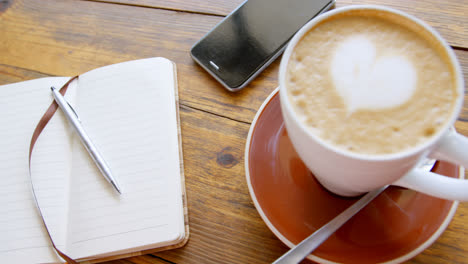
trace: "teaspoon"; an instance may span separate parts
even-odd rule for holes
[[[296,246],[292,248],[282,256],[276,260],[273,264],[285,264],[298,263],[301,261],[332,235],[337,230],[352,217],[368,204],[387,188],[389,184],[379,189],[369,192],[329,222],[313,233]],[[435,160],[430,160],[428,159],[420,165],[420,168],[430,171],[435,163]]]

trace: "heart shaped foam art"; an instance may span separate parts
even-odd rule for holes
[[[416,88],[417,74],[411,62],[402,55],[398,54],[389,54],[379,55],[384,53],[377,49],[373,42],[364,36],[353,36],[348,38],[338,46],[331,62],[331,70],[332,78],[338,93],[343,99],[347,106],[348,113],[350,114],[359,109],[374,109],[376,110],[398,106],[406,102],[412,95]]]

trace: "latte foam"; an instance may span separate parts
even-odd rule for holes
[[[416,87],[417,72],[409,59],[403,54],[392,54],[392,50],[376,50],[377,45],[364,35],[356,35],[344,40],[344,42],[339,44],[333,55],[329,70],[336,90],[341,97],[348,108],[348,112],[352,112],[358,109],[378,109],[394,107],[406,103],[412,95]]]
[[[287,66],[286,83],[289,98],[299,119],[315,134],[324,140],[345,150],[363,154],[388,154],[403,151],[423,143],[436,134],[447,122],[453,111],[457,97],[454,72],[445,50],[434,38],[412,22],[385,16],[372,10],[329,18],[316,26],[303,36],[294,49]]]

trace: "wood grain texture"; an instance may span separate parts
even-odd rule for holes
[[[250,122],[258,107],[269,92],[276,87],[276,78],[277,64],[270,67],[253,82],[247,89],[235,94],[228,92],[191,59],[189,52],[192,45],[222,18],[196,14],[84,1],[61,0],[45,0],[40,2],[32,0],[17,0],[0,17],[0,27],[2,31],[0,42],[0,64],[8,65],[58,76],[73,76],[101,66],[134,59],[158,56],[163,56],[176,62],[179,74],[180,98],[184,104],[220,115],[228,114],[231,118],[245,122]]]
[[[452,1],[439,1],[435,0],[425,1],[388,0],[363,0],[359,1],[353,0],[337,0],[336,6],[340,7],[352,4],[370,4],[383,5],[394,8],[415,16],[420,19],[421,19],[437,30],[447,41],[452,46],[468,48],[468,0]]]
[[[244,165],[244,146],[250,123],[261,104],[277,85],[278,59],[243,91],[234,94],[226,91],[203,70],[194,63],[189,55],[190,47],[243,0],[202,1],[162,0],[114,0],[115,4],[109,2],[66,0],[16,0],[0,6],[0,84],[4,84],[47,76],[72,76],[105,65],[133,59],[160,56],[169,58],[177,63],[181,112],[182,136],[191,238],[185,248],[108,262],[116,264],[181,263],[270,263],[286,251],[286,247],[270,232],[257,213],[250,198],[245,180]],[[466,17],[467,0],[459,2],[427,1],[378,0],[349,1],[338,1],[337,6],[354,3],[378,3],[392,6],[420,17],[437,28],[452,45],[465,48],[454,50],[464,70],[465,83],[468,78],[467,24]],[[408,263],[468,263],[468,203],[462,203],[449,227],[433,245]],[[468,102],[464,107],[456,126],[458,131],[468,137]]]
[[[38,72],[31,71],[19,68],[13,66],[3,65],[0,64],[0,85],[5,84],[18,82],[26,80],[35,79],[44,77],[48,77],[49,75]]]
[[[113,3],[142,6],[162,9],[166,9],[198,13],[210,15],[225,16],[234,10],[238,6],[246,0],[219,0],[190,1],[178,0],[174,1],[168,0],[89,0],[92,1]]]
[[[195,108],[221,115],[245,122],[250,122],[258,108],[266,97],[277,85],[278,60],[270,66],[244,90],[235,94],[228,92],[208,74],[193,62],[189,54],[190,47],[222,18],[195,14],[111,4],[80,1],[59,1],[47,0],[39,2],[30,0],[17,0],[0,17],[0,26],[2,30],[2,39],[0,39],[0,64],[29,69],[53,75],[72,76],[105,65],[133,59],[157,56],[165,56],[178,64],[180,93],[182,102]],[[457,52],[462,61],[466,61],[466,51]]]
[[[468,48],[468,0],[452,1],[429,0],[425,1],[389,0],[336,0],[336,7],[341,7],[353,4],[366,4],[383,5],[395,8],[413,15],[425,21],[430,25],[437,29],[441,34],[451,45]],[[231,12],[239,5],[244,2],[242,0],[221,0],[193,1],[177,0],[173,1],[169,0],[109,0],[111,1],[101,0],[108,2],[113,2],[152,7],[178,10],[225,16]]]
[[[156,254],[177,263],[184,263],[188,260],[201,263],[218,263],[222,261],[228,263],[264,263],[275,257],[277,252],[283,249],[282,245],[265,226],[254,207],[249,195],[245,179],[243,153],[249,125],[206,113],[186,107],[181,108],[181,117],[184,153],[184,161],[186,168],[186,178],[191,236],[189,243],[183,249],[163,252]],[[266,244],[274,250],[269,252],[261,250]]]

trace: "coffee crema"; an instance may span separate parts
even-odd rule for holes
[[[453,112],[457,97],[455,74],[448,55],[441,44],[421,26],[411,21],[392,14],[373,10],[360,11],[329,17],[308,31],[296,45],[287,66],[286,83],[289,99],[298,117],[315,135],[340,148],[360,154],[388,154],[400,152],[424,143],[439,131],[448,121]]]

